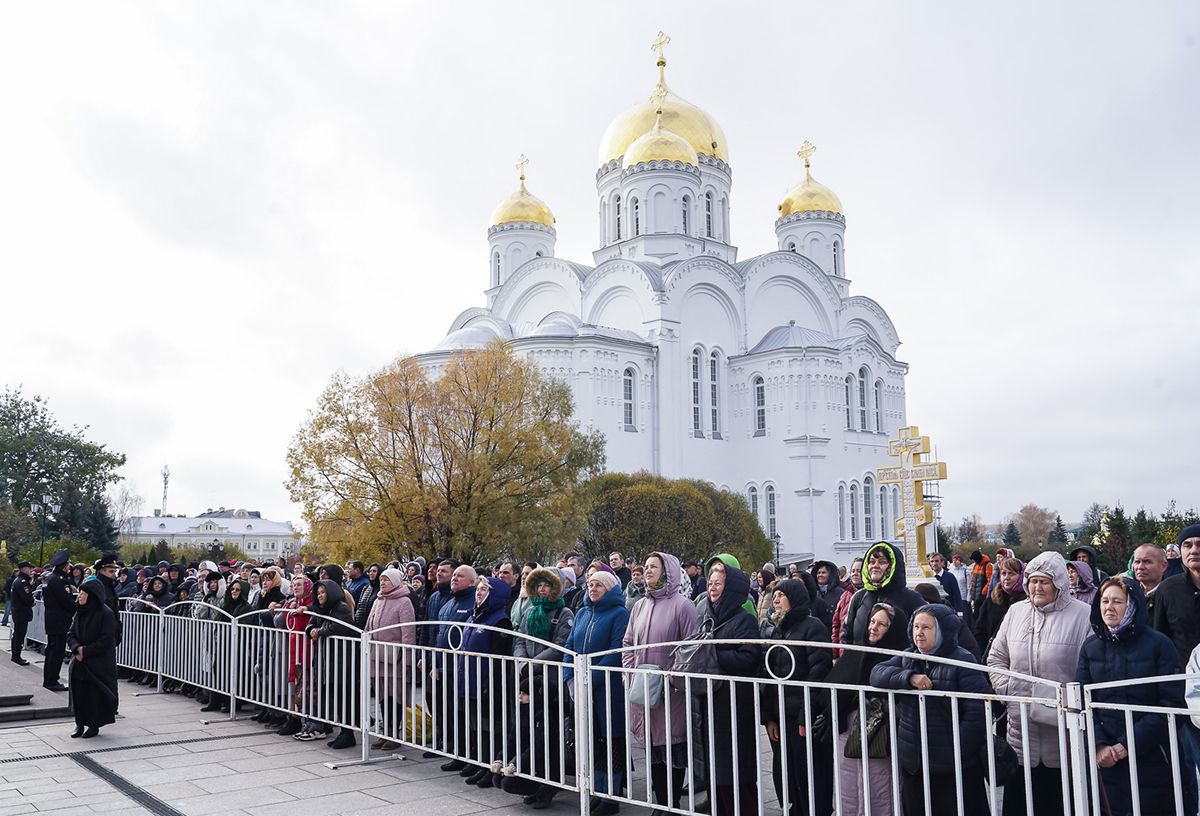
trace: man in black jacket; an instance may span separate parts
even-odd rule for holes
[[[1168,636],[1176,648],[1182,665],[1186,666],[1193,650],[1200,641],[1200,525],[1191,525],[1180,532],[1178,540],[1185,571],[1161,581],[1156,592],[1153,625],[1156,630]],[[1200,730],[1184,717],[1182,730],[1185,736],[1184,761],[1194,770],[1200,766]]]
[[[18,565],[18,575],[12,586],[12,638],[11,643],[12,661],[20,665],[29,665],[29,661],[24,660],[21,655],[25,642],[28,625],[31,620],[35,603],[33,595],[31,580],[32,563],[21,561]]]
[[[66,637],[69,630],[76,606],[75,597],[70,584],[66,568],[69,561],[69,550],[63,549],[56,553],[50,562],[52,570],[44,586],[42,600],[45,607],[46,644],[43,683],[44,687],[53,691],[65,691],[67,687],[60,683],[60,674],[66,653]]]

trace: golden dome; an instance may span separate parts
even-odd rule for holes
[[[493,225],[514,222],[524,222],[540,224],[550,227],[554,226],[555,220],[548,206],[538,198],[529,193],[525,187],[523,174],[522,173],[519,190],[495,208],[492,217]]]
[[[842,204],[833,191],[814,180],[806,166],[806,176],[804,180],[790,191],[778,207],[780,218],[798,212],[821,211],[843,214]]]
[[[640,163],[653,161],[668,162],[678,161],[699,168],[697,152],[688,141],[663,126],[663,115],[661,111],[656,113],[656,123],[653,128],[630,144],[624,153],[623,167],[635,166]]]
[[[702,110],[679,97],[667,88],[664,77],[665,59],[658,61],[659,73],[659,86],[665,93],[662,102],[663,128],[687,142],[694,151],[729,163],[728,152],[723,132],[715,120]],[[632,144],[655,127],[657,119],[657,105],[648,98],[621,114],[611,122],[604,134],[599,151],[599,162],[601,166],[626,154]]]

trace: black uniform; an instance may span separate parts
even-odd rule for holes
[[[66,653],[66,639],[76,607],[75,597],[71,589],[70,579],[61,567],[56,567],[47,580],[43,590],[42,599],[45,609],[46,642],[43,685],[48,688],[61,686],[60,675]]]
[[[19,663],[23,662],[21,654],[25,642],[28,625],[32,618],[35,603],[29,576],[21,572],[14,581],[12,587],[12,639],[11,644],[12,660]]]

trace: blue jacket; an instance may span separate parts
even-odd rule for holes
[[[451,631],[460,631],[462,627],[456,627],[448,624],[467,622],[474,610],[475,589],[472,584],[465,588],[446,597],[437,612],[437,620],[445,625],[437,627],[435,647],[441,649],[448,649],[461,646],[460,636],[456,634],[452,644]],[[435,654],[435,662],[440,665],[446,661],[447,654],[443,652]]]
[[[944,569],[941,574],[935,576],[946,592],[949,605],[959,614],[963,613],[963,604],[960,587],[956,578],[948,569]],[[1000,570],[996,569],[994,572],[998,576]]]
[[[625,595],[618,583],[595,603],[588,597],[579,611],[566,644],[565,662],[572,663],[572,653],[592,654],[621,648],[629,620],[629,613],[625,605]],[[608,717],[608,731],[600,736],[624,736],[624,688],[620,672],[593,669],[591,679],[592,698],[595,705],[596,719],[602,725]],[[593,661],[592,666],[622,667],[620,652],[608,654]],[[573,667],[569,665],[563,671],[564,681],[570,681],[573,676]]]
[[[967,767],[978,765],[980,750],[984,742],[987,727],[983,700],[959,700],[959,757],[954,757],[952,699],[929,694],[926,703],[928,744],[931,769],[935,775],[951,773],[954,766]],[[984,695],[991,692],[984,669],[977,670],[925,660],[914,644],[906,651],[912,655],[896,656],[872,668],[870,683],[879,688],[912,691],[911,678],[915,675],[927,675],[932,682],[933,691],[950,691]],[[901,767],[909,774],[920,774],[922,766],[921,734],[918,697],[914,693],[895,696],[897,741]],[[969,652],[958,645],[959,619],[954,611],[942,604],[919,607],[912,615],[930,614],[937,620],[938,642],[932,654],[968,663],[976,662]],[[912,620],[909,621],[909,639],[912,644]]]
[[[498,692],[500,688],[499,674],[505,662],[479,658],[475,655],[511,655],[511,634],[477,627],[483,626],[511,630],[511,624],[506,611],[506,606],[511,594],[511,588],[501,579],[489,577],[490,591],[482,606],[472,610],[469,620],[471,624],[464,629],[461,652],[458,658],[458,696],[474,698],[488,696],[493,686]],[[490,684],[480,679],[492,676],[494,682]],[[471,591],[473,604],[475,590],[472,586]]]
[[[1183,673],[1172,639],[1149,627],[1146,599],[1137,581],[1122,576],[1134,608],[1132,620],[1126,628],[1115,634],[1110,633],[1101,616],[1101,596],[1097,595],[1092,604],[1091,623],[1093,632],[1081,647],[1076,680],[1082,684],[1100,683]],[[1170,749],[1168,720],[1164,714],[1134,712],[1133,717],[1134,745],[1129,744],[1124,711],[1099,708],[1094,712],[1097,745],[1121,744],[1131,752],[1136,749],[1142,813],[1174,812],[1172,773],[1169,764]],[[1185,709],[1184,680],[1166,682],[1124,685],[1095,691],[1092,698],[1097,702]],[[1129,763],[1127,758],[1110,768],[1100,768],[1104,786],[1114,813],[1132,812]]]

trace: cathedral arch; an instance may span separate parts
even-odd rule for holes
[[[537,324],[547,314],[557,311],[572,312],[576,306],[574,300],[564,288],[555,282],[544,281],[532,285],[520,292],[515,299],[509,312],[509,322],[516,325],[526,322]]]
[[[589,309],[586,322],[595,325],[606,326],[612,328],[622,328],[641,332],[645,317],[639,296],[627,286],[612,286],[603,293]]]
[[[722,287],[709,282],[698,281],[687,289],[680,300],[679,313],[680,324],[686,332],[700,334],[714,346],[718,345],[727,348],[736,348],[742,335],[740,315],[732,299]]]
[[[777,274],[761,283],[754,292],[747,309],[754,316],[755,325],[750,341],[754,343],[769,330],[793,320],[799,325],[813,328],[828,334],[834,333],[831,321],[823,303],[814,291],[797,278],[784,274]]]

